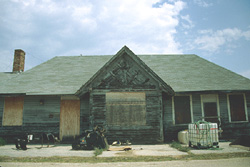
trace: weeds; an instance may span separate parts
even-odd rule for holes
[[[183,152],[189,152],[190,150],[190,148],[185,146],[183,146],[178,142],[175,141],[170,144],[171,147]]]
[[[2,138],[0,136],[0,146],[4,146],[6,143],[6,141]]]
[[[94,148],[94,155],[96,156],[101,155],[104,150],[99,148]]]
[[[250,152],[245,152],[247,153],[234,153],[214,154],[210,154],[192,155],[194,154],[172,157],[174,156],[140,156],[128,157],[124,156],[116,157],[70,157],[72,156],[66,157],[16,157],[0,156],[0,162],[39,162],[43,163],[44,162],[65,163],[95,163],[116,162],[146,162],[163,161],[184,160],[207,160],[222,159],[241,158],[246,157],[250,157]]]

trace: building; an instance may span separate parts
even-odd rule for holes
[[[68,56],[56,57],[23,73],[25,53],[21,50],[16,50],[12,73],[0,73],[0,136],[7,138],[23,133],[29,133],[38,134],[44,132],[49,132],[58,135],[61,140],[69,140],[80,134],[85,130],[90,129],[97,125],[103,125],[107,131],[106,135],[109,141],[120,140],[129,140],[134,143],[159,143],[175,139],[179,131],[187,129],[189,123],[204,120],[218,123],[223,130],[222,138],[233,138],[250,133],[249,117],[250,113],[250,80],[210,62],[195,55],[136,55],[125,45],[117,54],[109,56]]]

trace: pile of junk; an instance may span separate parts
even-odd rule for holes
[[[197,121],[197,122],[189,124],[188,126],[188,130],[180,131],[178,134],[178,141],[184,144],[188,144],[190,148],[191,147],[192,147],[200,149],[206,149],[214,147],[219,148],[219,133],[223,132],[222,131],[219,127],[218,129],[218,124],[204,121]]]
[[[102,127],[104,126],[97,126],[91,130],[86,130],[82,135],[75,137],[75,138],[72,142],[72,149],[75,150],[94,150],[95,148],[107,150],[112,151],[120,151],[125,150],[123,151],[131,150],[131,146],[130,148],[129,146],[116,148],[112,147],[110,148],[106,138],[104,134],[107,131]],[[57,137],[56,137],[51,133],[31,134],[25,133],[15,138],[15,145],[17,149],[27,150],[27,144],[30,143],[41,143],[41,148],[46,143],[48,148],[50,144],[54,144],[60,142]],[[132,144],[128,142],[130,141],[126,141],[126,143],[121,143],[120,141],[116,141],[114,142],[113,142],[112,146],[130,145]]]
[[[133,149],[128,145],[132,145],[131,144],[128,140],[124,143],[120,142],[119,140],[112,143],[112,146],[122,146],[124,147],[109,147],[109,145],[107,141],[107,139],[104,134],[107,131],[101,126],[97,126],[91,130],[87,130],[81,135],[75,138],[75,139],[72,144],[72,149],[75,150],[92,150],[96,148],[100,149],[104,149],[110,151],[127,151]],[[127,146],[124,146],[125,144]]]
[[[91,130],[87,130],[81,135],[76,137],[72,144],[72,149],[75,150],[93,150],[94,148],[105,149],[109,149],[109,146],[106,138],[104,135],[104,133],[107,131],[101,126],[97,126]]]
[[[25,134],[20,135],[14,139],[15,143],[16,150],[17,149],[27,150],[27,144],[31,142],[32,141],[34,143],[41,143],[41,148],[46,142],[48,148],[50,144],[56,144],[54,143],[59,142],[58,138],[56,137],[51,133],[42,133],[38,135],[37,134],[33,135],[35,134],[23,133]]]

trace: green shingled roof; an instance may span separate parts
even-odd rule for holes
[[[219,66],[204,59],[196,55],[143,55],[139,56],[152,70],[168,84],[173,88],[175,92],[181,92],[204,91],[235,91],[250,90],[250,80],[237,74]]]
[[[83,85],[103,66],[113,57],[111,56],[64,56],[60,57],[56,57],[23,73],[17,74],[11,74],[15,76],[7,77],[3,77],[3,74],[0,74],[1,81],[0,84],[0,94],[11,94],[24,93],[28,95],[49,95],[74,94]],[[211,91],[250,91],[250,80],[228,70],[212,63],[195,55],[138,55],[139,58],[150,68],[165,82],[172,87],[175,92]]]

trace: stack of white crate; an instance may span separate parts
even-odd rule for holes
[[[191,146],[199,148],[209,148],[215,146],[218,148],[219,141],[218,136],[218,127],[217,123],[204,122],[203,120],[203,122],[191,124],[188,125],[189,142],[189,146]]]

